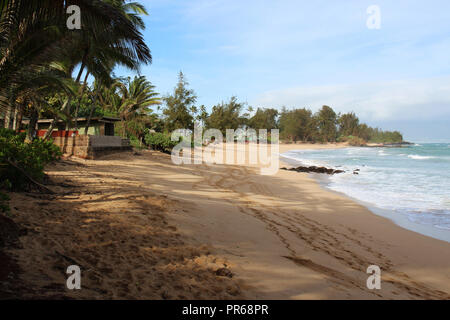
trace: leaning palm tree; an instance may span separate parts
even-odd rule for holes
[[[91,75],[100,82],[106,85],[111,85],[113,80],[111,76],[112,71],[117,64],[123,65],[132,70],[139,71],[140,63],[146,63],[151,62],[151,56],[147,54],[138,46],[136,53],[141,52],[142,57],[136,54],[133,55],[133,49],[125,43],[130,40],[129,26],[123,30],[114,24],[111,28],[106,29],[101,33],[96,35],[89,32],[81,32],[78,45],[77,50],[82,58],[80,65],[76,82],[80,83],[83,72],[86,71],[83,84],[80,88],[78,101],[75,113],[76,120],[78,114],[81,98],[87,85],[87,79]],[[105,0],[112,6],[131,23],[135,30],[140,31],[145,29],[145,25],[140,15],[149,15],[145,7],[138,3],[133,2],[127,3],[122,0]],[[75,120],[76,131],[78,128],[77,121]]]
[[[127,67],[130,69],[138,71],[141,63],[151,63],[151,57],[150,51],[143,40],[141,32],[144,26],[141,19],[138,19],[134,12],[147,14],[144,8],[139,5],[131,6],[124,1],[120,0],[111,1],[107,0],[103,4],[109,7],[111,20],[109,25],[99,32],[94,33],[87,29],[82,29],[76,35],[76,48],[72,48],[74,51],[79,53],[73,62],[72,67],[79,63],[80,67],[75,81],[79,84],[83,73],[85,70],[84,82],[79,91],[79,101],[84,92],[89,75],[107,85],[112,83],[111,73],[115,65],[119,64]],[[56,123],[56,117],[47,134],[50,135]],[[75,113],[75,118],[77,118],[79,104],[78,102]],[[77,131],[78,125],[76,121],[75,126]],[[66,108],[70,108],[70,103],[68,103]],[[70,114],[70,110],[63,110]]]
[[[63,15],[58,13],[62,8],[49,1],[10,1],[2,0],[0,4],[0,109],[8,114],[12,113],[15,99],[12,93],[17,93],[21,90],[26,90],[26,83],[35,83],[29,80],[34,77],[40,78],[43,69],[51,69],[51,63],[57,59],[59,50],[54,50],[56,45],[62,38]],[[59,79],[52,77],[52,82]]]
[[[15,84],[9,88],[8,95],[11,100],[10,105],[16,112],[14,129],[19,130],[22,119],[25,113],[26,106],[28,106],[28,114],[30,118],[30,123],[27,137],[30,141],[34,133],[33,131],[38,117],[41,110],[48,107],[47,97],[54,92],[59,92],[67,96],[73,96],[75,86],[71,78],[65,78],[63,72],[58,72],[53,68],[42,68],[42,70],[31,73],[18,73]]]

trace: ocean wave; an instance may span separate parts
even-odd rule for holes
[[[281,154],[280,156],[286,159],[293,160],[305,166],[322,166],[326,165],[325,163],[321,161],[308,159],[300,158],[299,155],[292,155],[284,153],[285,154]]]
[[[409,158],[416,160],[422,160],[433,159],[436,157],[429,156],[413,155],[408,155]]]
[[[439,228],[437,229],[450,230],[450,224],[446,226],[442,225],[434,225],[434,227]]]
[[[313,152],[290,152],[285,155],[298,161],[312,163],[326,162],[326,167],[333,167],[338,166],[347,173],[328,177],[325,184],[329,189],[343,193],[368,205],[385,210],[389,210],[395,215],[400,215],[415,223],[447,230],[450,226],[450,198],[446,191],[450,185],[450,155],[446,144],[437,146],[433,145],[427,145],[413,149],[355,149],[317,150]],[[361,169],[358,176],[352,173],[357,168]],[[410,162],[405,166],[404,159]]]
[[[408,218],[410,221],[426,225],[431,225],[437,228],[446,230],[450,230],[450,211],[446,210],[425,210],[421,212],[411,212],[407,213]]]

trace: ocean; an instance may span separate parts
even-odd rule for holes
[[[325,187],[344,194],[366,205],[376,213],[388,217],[403,227],[450,242],[450,143],[428,144],[423,143],[401,148],[349,148],[326,150],[294,150],[280,155],[292,163],[321,166],[345,170],[346,173],[335,175],[321,181]],[[357,168],[359,175],[352,174]]]

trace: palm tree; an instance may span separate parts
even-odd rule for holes
[[[134,7],[122,0],[77,0],[72,2],[80,7],[82,11],[82,30],[71,31],[66,28],[66,13],[67,1],[61,0],[0,0],[0,110],[7,114],[12,114],[15,99],[11,92],[19,92],[19,88],[26,90],[25,85],[31,81],[21,81],[25,75],[30,79],[39,74],[43,68],[52,73],[56,63],[65,64],[69,71],[64,77],[59,76],[47,77],[48,85],[56,85],[60,88],[64,88],[63,79],[75,69],[76,65],[80,65],[80,70],[76,79],[76,83],[80,83],[81,76],[85,68],[96,78],[110,79],[111,66],[118,63],[137,71],[140,63],[151,63],[151,53],[144,41],[141,33],[142,21],[136,16],[141,10],[139,4]],[[68,94],[62,110],[56,112],[67,112],[71,97],[70,90],[66,90]],[[48,133],[49,136],[58,118],[58,114]]]
[[[21,72],[17,72],[15,76],[15,83],[6,90],[3,91],[8,93],[10,113],[14,112],[14,130],[20,130],[22,119],[26,111],[31,119],[27,137],[30,141],[34,133],[34,125],[41,110],[48,109],[49,106],[46,97],[54,92],[60,92],[68,96],[73,95],[73,81],[69,78],[65,77],[65,73],[54,66],[50,68],[41,67],[36,69],[34,73]]]
[[[138,135],[143,132],[142,128],[146,126],[151,118],[152,120],[153,110],[149,107],[161,104],[161,99],[155,90],[155,86],[142,75],[131,80],[129,77],[125,82],[119,80],[113,85],[109,94],[110,104],[108,108],[120,117],[122,124],[122,136],[126,137],[128,133]],[[139,130],[133,130],[134,127]]]
[[[112,84],[111,72],[116,64],[122,64],[132,70],[139,71],[139,65],[142,61],[146,63],[151,62],[151,55],[144,54],[142,60],[136,55],[130,55],[129,48],[125,45],[121,44],[111,48],[111,34],[115,35],[114,41],[126,39],[123,35],[131,34],[126,30],[120,30],[118,31],[110,28],[96,36],[89,32],[83,32],[80,39],[79,48],[79,55],[83,57],[81,63],[76,82],[80,84],[81,76],[86,68],[86,72],[83,84],[80,89],[75,115],[75,119],[77,119],[80,102],[87,84],[87,79],[91,74],[98,80],[106,85]],[[110,4],[119,11],[122,15],[128,19],[136,30],[141,30],[145,29],[145,25],[140,15],[149,15],[145,7],[138,3],[126,3],[122,0],[107,0],[106,2]],[[75,120],[75,130],[78,130],[77,120]]]
[[[107,85],[112,83],[111,73],[116,64],[124,65],[130,69],[138,71],[141,63],[151,63],[151,57],[150,51],[144,42],[141,31],[144,27],[142,19],[136,15],[138,13],[147,14],[144,7],[136,3],[126,4],[124,0],[104,1],[112,10],[113,15],[110,24],[95,34],[88,29],[82,29],[77,35],[76,47],[78,52],[77,58],[73,62],[73,67],[78,63],[81,65],[75,81],[79,85],[83,73],[86,69],[85,79],[79,91],[78,102],[75,113],[75,119],[77,118],[80,101],[86,87],[89,75],[95,76],[94,78]],[[50,135],[57,120],[56,117],[54,122],[46,134]],[[76,120],[75,124],[76,130],[79,128]],[[70,108],[70,102],[66,106]],[[70,110],[64,110],[70,114]]]
[[[57,14],[60,8],[57,3],[50,3],[50,1],[5,1],[0,1],[0,109],[7,114],[12,114],[15,107],[16,96],[21,96],[22,92],[27,91],[27,83],[29,90],[37,81],[44,80],[43,71],[52,71],[51,63],[58,57],[58,51],[54,50],[56,42],[61,38],[61,29],[57,27],[62,24],[62,14]],[[51,82],[56,83],[59,79],[53,75],[47,74],[46,78]],[[45,28],[51,25],[55,28]]]

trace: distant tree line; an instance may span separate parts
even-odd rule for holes
[[[324,105],[318,112],[314,113],[310,110],[304,108],[290,110],[283,108],[279,117],[278,126],[282,138],[289,141],[318,142],[322,143],[331,142],[348,142],[353,145],[361,145],[368,142],[375,143],[396,143],[403,142],[403,137],[401,133],[397,131],[384,131],[378,128],[373,128],[364,123],[360,123],[359,118],[352,112],[341,114],[335,112],[331,107]]]
[[[314,113],[307,108],[293,109],[282,108],[281,112],[273,108],[258,108],[255,112],[251,106],[246,108],[246,104],[238,101],[236,97],[231,97],[229,101],[220,103],[214,106],[208,115],[204,106],[197,109],[194,105],[197,99],[194,91],[187,88],[188,83],[181,72],[174,93],[164,98],[165,104],[161,121],[163,130],[168,134],[176,129],[193,129],[195,121],[199,121],[205,129],[213,128],[221,130],[225,136],[226,129],[250,128],[255,129],[279,129],[281,139],[285,141],[294,142],[298,141],[316,143],[339,142],[347,142],[353,145],[362,145],[368,142],[375,143],[395,143],[404,141],[401,133],[397,131],[384,131],[378,128],[373,128],[361,122],[353,112],[343,114],[337,113],[330,107],[325,105],[318,112]]]

